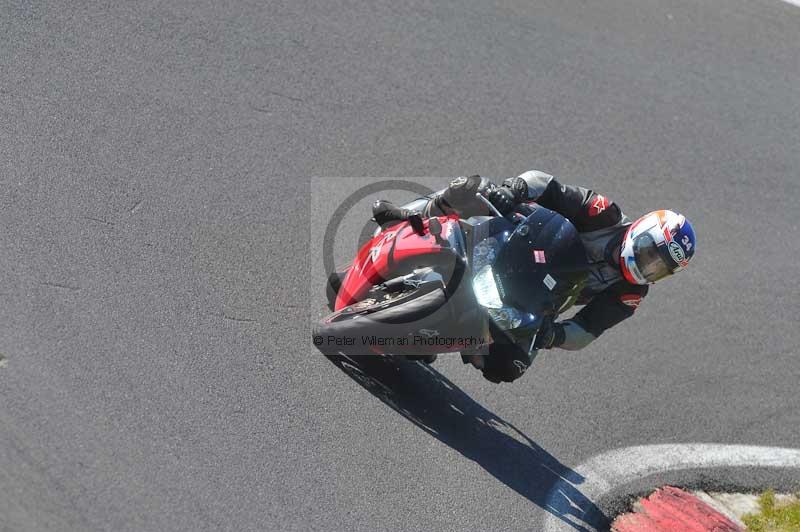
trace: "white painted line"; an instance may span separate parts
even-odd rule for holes
[[[783,0],[784,2],[800,7],[800,0]]]
[[[572,484],[563,478],[554,484],[546,498],[546,507],[551,513],[545,517],[544,531],[575,530],[565,519],[589,530],[594,530],[590,524],[579,517],[590,506],[586,501],[593,501],[616,487],[645,476],[671,471],[723,467],[743,467],[748,466],[772,468],[800,468],[800,450],[796,449],[739,445],[699,444],[665,444],[638,446],[619,449],[600,454],[573,469],[586,480],[580,484]],[[586,515],[590,523],[592,515]]]

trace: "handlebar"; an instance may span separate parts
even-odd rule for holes
[[[497,208],[486,198],[481,194],[476,192],[475,196],[489,208],[495,215],[499,217],[503,217],[503,216]]]
[[[510,221],[515,224],[519,223],[526,217],[522,214],[521,217],[516,216],[516,211],[513,210],[505,215],[502,214],[489,200],[479,193],[477,192],[475,196],[489,208],[495,216],[504,218]]]

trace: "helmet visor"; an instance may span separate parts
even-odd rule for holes
[[[659,251],[655,241],[648,231],[636,237],[633,244],[633,251],[636,265],[640,273],[648,282],[653,283],[673,273],[672,270]]]

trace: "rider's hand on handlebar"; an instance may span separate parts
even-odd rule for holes
[[[514,195],[516,203],[521,203],[529,200],[529,189],[526,181],[520,177],[507,178],[502,184],[502,187],[510,189]]]
[[[534,349],[550,349],[554,347],[557,347],[563,343],[565,335],[563,325],[555,322],[547,321],[542,325],[537,334],[534,344]]]
[[[503,215],[510,213],[515,207],[517,202],[513,191],[505,187],[495,187],[489,191],[488,190],[487,198],[498,211]]]

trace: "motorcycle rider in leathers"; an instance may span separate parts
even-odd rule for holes
[[[514,211],[526,214],[526,204],[535,203],[558,213],[570,220],[579,233],[590,264],[590,276],[576,304],[584,307],[570,319],[551,323],[537,331],[532,350],[529,339],[516,333],[514,341],[509,335],[498,334],[488,350],[488,357],[463,354],[465,362],[471,362],[492,382],[511,382],[523,375],[539,349],[559,348],[569,350],[581,350],[610,328],[632,316],[648,292],[649,285],[684,268],[694,254],[695,236],[691,225],[685,217],[669,210],[654,211],[632,222],[613,201],[589,189],[562,184],[553,176],[540,171],[533,170],[505,180],[499,186],[477,175],[457,178],[444,190],[400,208],[384,200],[377,201],[373,207],[374,220],[383,227],[404,220],[421,225],[421,218],[451,214],[467,217],[475,215],[492,215],[486,204],[476,197],[476,193],[484,196],[503,216]]]

